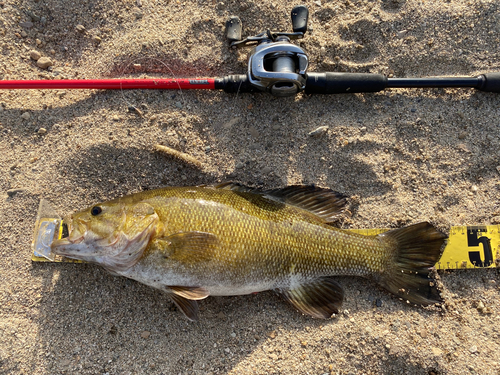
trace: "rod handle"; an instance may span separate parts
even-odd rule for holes
[[[483,74],[478,77],[482,82],[480,84],[477,88],[479,90],[487,92],[500,93],[500,72],[495,72],[493,73],[487,73]]]
[[[377,92],[384,90],[387,86],[387,77],[379,74],[365,73],[346,73],[327,72],[323,73],[308,73],[306,83],[305,92],[311,94],[329,94],[352,93]]]

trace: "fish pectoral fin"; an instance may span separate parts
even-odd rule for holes
[[[219,243],[219,240],[217,236],[211,233],[194,231],[190,232],[183,232],[174,234],[167,237],[159,238],[155,240],[153,245],[162,249],[162,252],[165,257],[174,260],[185,263],[190,263],[202,260],[207,260],[211,259]]]
[[[333,313],[338,313],[343,301],[344,292],[340,284],[331,277],[324,277],[308,283],[303,284],[293,289],[285,290],[279,290],[278,292],[297,309],[304,314],[319,318],[326,319],[331,317]]]
[[[194,300],[188,299],[181,296],[172,292],[167,292],[175,304],[189,320],[194,321],[198,321],[198,311],[199,313],[198,303]]]
[[[181,297],[192,300],[200,300],[205,298],[209,296],[210,294],[208,290],[202,287],[195,287],[175,286],[169,286],[168,288],[175,294]]]

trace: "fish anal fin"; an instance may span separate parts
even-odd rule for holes
[[[208,290],[202,287],[196,287],[174,286],[169,286],[168,288],[175,294],[181,297],[192,300],[200,300],[205,298],[209,296],[209,294],[210,294]]]
[[[334,314],[338,313],[343,301],[344,292],[340,284],[331,277],[323,277],[310,282],[302,284],[294,289],[280,290],[278,292],[297,309],[304,314],[317,318],[328,319]]]
[[[181,262],[186,262],[190,263],[198,261],[211,259],[219,243],[218,237],[211,233],[194,231],[190,232],[184,232],[178,233],[165,237],[158,238],[153,241],[152,242],[151,246],[161,251],[164,257]]]
[[[193,321],[197,321],[199,317],[198,314],[199,311],[198,304],[195,300],[188,299],[181,296],[170,291],[169,295],[175,304],[189,320]]]

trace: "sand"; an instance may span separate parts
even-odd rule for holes
[[[233,95],[214,91],[116,91],[60,90],[4,90],[0,92],[0,237],[0,374],[500,374],[500,276],[495,268],[439,272],[445,303],[424,308],[407,304],[367,280],[344,277],[338,280],[345,286],[346,299],[340,314],[324,322],[300,314],[271,292],[235,297],[212,297],[200,302],[200,322],[187,322],[165,294],[130,280],[112,276],[95,265],[32,263],[30,246],[39,200],[47,198],[61,215],[120,195],[163,186],[211,184],[229,180],[264,188],[307,183],[331,188],[351,196],[350,213],[339,224],[345,228],[397,227],[428,220],[446,233],[452,225],[499,224],[500,160],[500,95],[465,89],[393,89],[373,94],[274,98],[262,93]],[[232,13],[241,16],[245,35],[254,35],[267,29],[290,31],[289,15],[292,5],[276,1],[60,1],[0,1],[0,79],[18,79],[221,76],[245,72],[249,49],[230,51],[224,36],[224,22]],[[310,57],[310,71],[372,72],[401,77],[442,75],[471,76],[500,70],[499,55],[500,7],[496,1],[418,1],[414,0],[336,1],[305,1],[310,11],[309,32],[300,44]],[[190,155],[202,163],[202,169],[155,150],[158,143]],[[52,67],[40,68],[34,58],[49,57]],[[323,125],[329,128],[315,137],[308,134]]]

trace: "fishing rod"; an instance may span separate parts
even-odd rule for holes
[[[242,39],[242,23],[238,16],[231,16],[226,23],[226,36],[232,48],[255,47],[249,57],[247,73],[217,78],[163,78],[141,79],[101,79],[67,80],[0,80],[0,89],[194,89],[223,90],[227,93],[267,92],[274,96],[283,97],[293,96],[300,92],[308,94],[334,94],[378,92],[388,88],[473,88],[486,92],[500,93],[500,72],[487,73],[473,77],[388,78],[384,75],[371,73],[317,72],[308,72],[308,55],[298,46],[290,42],[293,40],[302,39],[306,33],[309,13],[307,7],[300,5],[293,8],[291,14],[292,28],[293,32],[273,32],[269,30],[259,34]]]

